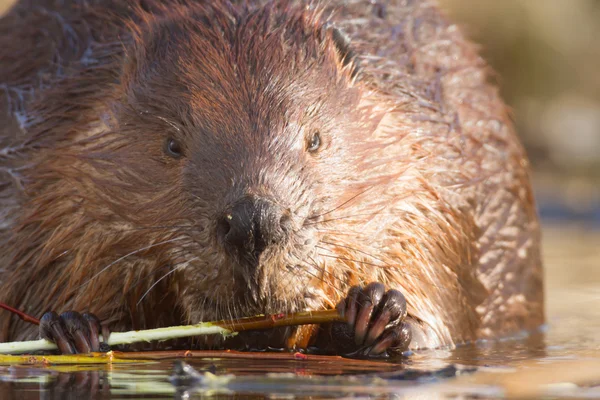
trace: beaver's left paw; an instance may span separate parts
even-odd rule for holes
[[[102,330],[102,326],[99,319],[95,315],[88,313],[80,314],[77,312],[70,311],[62,313],[59,317],[55,312],[48,312],[44,314],[40,320],[40,336],[55,343],[62,354],[70,354],[96,352],[109,350],[108,345],[99,341],[99,336]],[[105,337],[107,337],[108,330],[106,330]]]
[[[371,356],[380,355],[386,352],[391,353],[400,353],[408,348],[411,340],[411,328],[405,321],[407,310],[406,300],[402,293],[396,290],[385,291],[385,286],[380,283],[372,283],[364,287],[355,286],[351,288],[346,299],[337,306],[340,314],[346,318],[347,323],[337,323],[332,326],[332,339],[337,342],[340,352],[352,356]]]

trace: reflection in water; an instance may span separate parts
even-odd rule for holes
[[[173,361],[149,361],[140,363],[104,365],[35,367],[29,366],[0,366],[0,399],[159,398],[194,398],[198,397],[249,398],[279,397],[298,398],[378,397],[417,398],[441,398],[464,396],[494,397],[519,393],[531,385],[531,370],[538,366],[551,366],[550,373],[535,376],[536,382],[560,382],[560,377],[586,384],[580,387],[569,384],[544,386],[541,393],[549,393],[556,397],[600,397],[600,373],[600,301],[599,234],[585,231],[569,230],[546,230],[545,256],[548,324],[542,333],[498,341],[483,341],[451,349],[420,351],[403,360],[376,363],[317,359],[293,360],[186,359],[203,376],[201,386],[189,387],[178,382],[178,387],[169,379],[173,369]],[[510,387],[493,376],[509,376]],[[563,366],[568,362],[580,363],[567,370],[569,379]],[[449,379],[453,375],[463,375],[459,378]]]
[[[546,349],[545,336],[541,333],[537,333],[530,336],[519,339],[509,339],[498,342],[488,341],[470,345],[460,346],[453,350],[446,361],[465,365],[480,366],[505,366],[517,363],[521,360],[528,360],[536,358],[544,358],[547,354]]]

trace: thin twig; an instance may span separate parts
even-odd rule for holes
[[[36,325],[39,325],[40,323],[39,319],[36,318],[25,313],[5,304],[0,302],[0,308],[4,309],[11,312],[16,315],[22,320],[26,322],[32,323]]]
[[[336,309],[330,310],[254,317],[235,320],[198,323],[194,325],[169,327],[138,331],[120,332],[112,332],[107,342],[110,346],[143,342],[159,341],[185,337],[219,334],[225,336],[232,336],[242,331],[277,328],[277,327],[312,324],[319,324],[343,320]],[[0,354],[19,354],[45,350],[57,350],[55,343],[42,339],[34,341],[0,343]]]
[[[146,363],[160,360],[185,359],[230,359],[243,360],[316,362],[320,365],[326,363],[331,366],[339,365],[345,369],[358,369],[362,371],[372,369],[379,371],[386,370],[394,370],[398,368],[396,364],[385,361],[351,359],[337,356],[310,354],[304,354],[296,352],[252,352],[228,350],[164,350],[166,351],[128,352],[113,351],[106,353],[97,353],[70,355],[42,355],[38,356],[28,355],[0,355],[0,364],[39,365],[90,364],[133,363]]]

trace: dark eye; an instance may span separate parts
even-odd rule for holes
[[[166,153],[170,156],[176,158],[178,158],[182,156],[182,148],[180,144],[177,140],[170,138],[166,141],[165,149]]]
[[[321,139],[320,132],[316,130],[308,140],[307,143],[307,151],[313,153],[317,151],[320,148],[321,144]]]

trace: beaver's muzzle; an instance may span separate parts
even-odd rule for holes
[[[282,246],[288,241],[291,230],[291,221],[290,212],[271,201],[264,198],[247,196],[239,200],[220,217],[217,223],[217,239],[231,255],[239,257],[243,259],[256,261],[265,250],[270,247]]]

